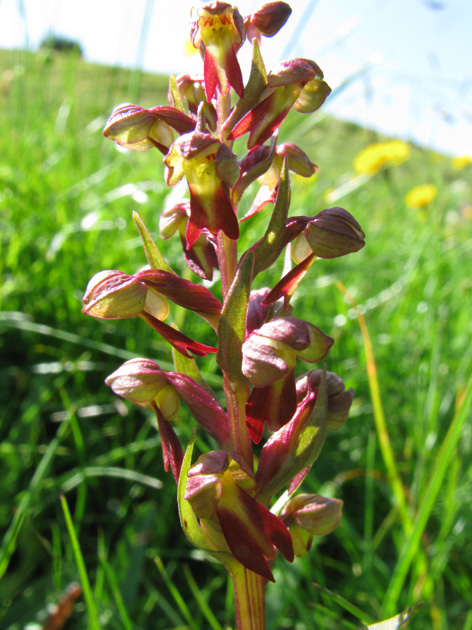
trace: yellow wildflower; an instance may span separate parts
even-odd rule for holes
[[[405,202],[409,207],[416,208],[422,208],[433,202],[437,195],[437,187],[431,184],[426,184],[415,187],[409,191],[405,197]]]
[[[460,170],[472,163],[472,156],[468,155],[462,155],[464,156],[459,156],[452,159],[452,165],[454,169]]]
[[[380,171],[383,167],[388,166],[397,165],[407,160],[410,156],[410,151],[407,144],[399,140],[380,143],[372,144],[358,154],[354,160],[354,167],[357,173],[369,175],[373,175]]]

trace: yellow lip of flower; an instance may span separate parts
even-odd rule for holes
[[[405,202],[409,207],[416,208],[422,208],[430,204],[436,198],[437,194],[437,187],[431,184],[426,184],[415,187],[409,191],[405,197]]]
[[[373,175],[380,171],[383,167],[391,165],[397,165],[409,159],[410,155],[410,151],[408,146],[405,142],[398,140],[372,144],[359,153],[354,160],[354,169],[359,174]]]

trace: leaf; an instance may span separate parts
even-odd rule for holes
[[[422,606],[424,602],[418,602],[418,603],[408,608],[402,612],[395,616],[383,621],[365,626],[359,630],[396,630],[401,627],[413,617],[416,613]]]
[[[254,257],[253,253],[248,250],[241,260],[223,306],[218,327],[218,337],[219,341],[217,359],[218,364],[233,382],[248,382],[241,370],[242,360],[242,345],[244,340],[246,323],[246,317],[252,280]]]
[[[176,275],[174,271],[168,266],[151,236],[145,225],[136,211],[133,211],[132,216],[141,238],[147,260],[151,269],[163,270]]]
[[[286,243],[285,236],[288,211],[290,203],[290,181],[288,171],[288,164],[287,157],[285,157],[280,179],[273,213],[266,232],[263,238],[256,245],[253,249],[255,253],[254,272],[254,277],[260,272],[268,268],[275,262],[282,251]]]

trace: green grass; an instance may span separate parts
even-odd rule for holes
[[[81,315],[81,297],[90,276],[104,268],[132,273],[146,262],[130,212],[136,209],[154,235],[158,234],[159,214],[170,191],[163,182],[161,157],[157,152],[121,153],[100,132],[114,104],[127,100],[147,106],[166,102],[166,79],[88,64],[73,56],[0,51],[0,208],[1,248],[0,325],[1,483],[0,526],[4,533],[0,554],[0,628],[20,629],[44,616],[48,604],[59,599],[69,583],[80,580],[76,557],[84,561],[97,622],[90,619],[82,596],[66,628],[96,627],[150,629],[227,628],[234,613],[225,571],[190,548],[179,527],[173,479],[163,472],[159,439],[150,416],[114,397],[102,381],[125,359],[137,355],[152,357],[167,368],[172,359],[167,347],[139,321],[102,322]],[[410,161],[374,176],[335,201],[355,215],[366,232],[366,248],[357,254],[332,261],[317,260],[292,300],[296,313],[336,338],[327,365],[357,391],[351,417],[340,433],[331,433],[320,456],[303,489],[344,499],[344,516],[338,529],[292,565],[276,562],[276,584],[268,586],[268,628],[348,629],[389,616],[422,599],[425,603],[409,627],[454,630],[472,627],[471,448],[472,283],[470,273],[472,238],[470,168],[455,172],[449,160],[412,146]],[[372,132],[325,117],[321,112],[315,116],[291,116],[280,135],[304,147],[320,168],[314,184],[294,180],[291,214],[313,214],[329,205],[324,196],[331,189],[341,190],[353,177],[352,158],[370,142],[383,139]],[[413,186],[433,182],[439,189],[437,200],[424,212],[405,207],[404,194]],[[209,343],[215,342],[207,326],[189,314],[181,324],[186,333]],[[248,247],[263,231],[268,215],[263,213],[243,225],[243,241]],[[162,242],[162,252],[174,270],[184,268],[179,244]],[[342,282],[363,314],[372,345],[372,355],[359,326],[356,310],[336,285]],[[203,374],[217,387],[215,361],[198,361]],[[178,433],[185,444],[192,429],[184,413]],[[257,283],[272,285],[279,279],[280,265]],[[67,524],[60,496],[64,493],[72,520]]]

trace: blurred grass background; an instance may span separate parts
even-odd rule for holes
[[[79,569],[59,496],[64,493],[89,580],[93,604],[80,597],[65,628],[228,628],[232,618],[231,589],[223,569],[209,563],[188,544],[179,527],[173,480],[163,472],[159,439],[151,416],[114,397],[102,381],[125,359],[144,355],[168,367],[171,360],[168,348],[140,321],[103,322],[81,315],[81,299],[89,277],[104,268],[132,273],[146,262],[130,213],[135,208],[156,238],[160,212],[170,191],[165,184],[160,153],[119,152],[100,132],[115,104],[128,100],[148,107],[166,102],[167,78],[89,64],[73,53],[0,51],[0,219],[1,233],[0,341],[1,467],[0,627],[14,630],[45,623],[47,605],[58,601],[70,583],[79,581]],[[366,233],[366,247],[358,255],[315,263],[293,300],[296,315],[312,322],[337,340],[326,365],[357,392],[351,416],[342,431],[330,434],[320,457],[303,489],[344,499],[344,519],[334,534],[319,540],[305,559],[275,564],[277,583],[268,587],[268,627],[301,630],[355,628],[423,600],[425,604],[410,627],[443,630],[472,629],[472,541],[470,537],[472,476],[470,406],[472,281],[471,277],[472,225],[471,165],[456,169],[450,159],[411,145],[409,160],[364,178],[354,174],[353,158],[369,144],[385,140],[372,131],[328,118],[321,111],[312,116],[289,116],[280,137],[299,144],[321,168],[313,180],[293,179],[291,214],[313,214],[330,205],[343,205],[358,219]],[[352,304],[339,289],[339,281],[348,289],[365,317],[372,344],[386,426],[394,457],[392,465],[381,452],[387,434],[379,422],[379,397],[372,397],[367,370],[374,368]],[[408,208],[404,198],[411,187],[432,183],[439,193],[425,208]],[[242,243],[249,247],[265,228],[267,212],[243,224]],[[210,344],[215,341],[207,326],[189,315],[182,326],[186,333]],[[162,243],[162,251],[173,269],[184,270],[180,244],[172,240]],[[199,367],[212,383],[218,383],[214,358],[199,360]],[[280,264],[256,283],[272,286],[280,278]],[[184,444],[191,429],[184,411],[177,429]]]

